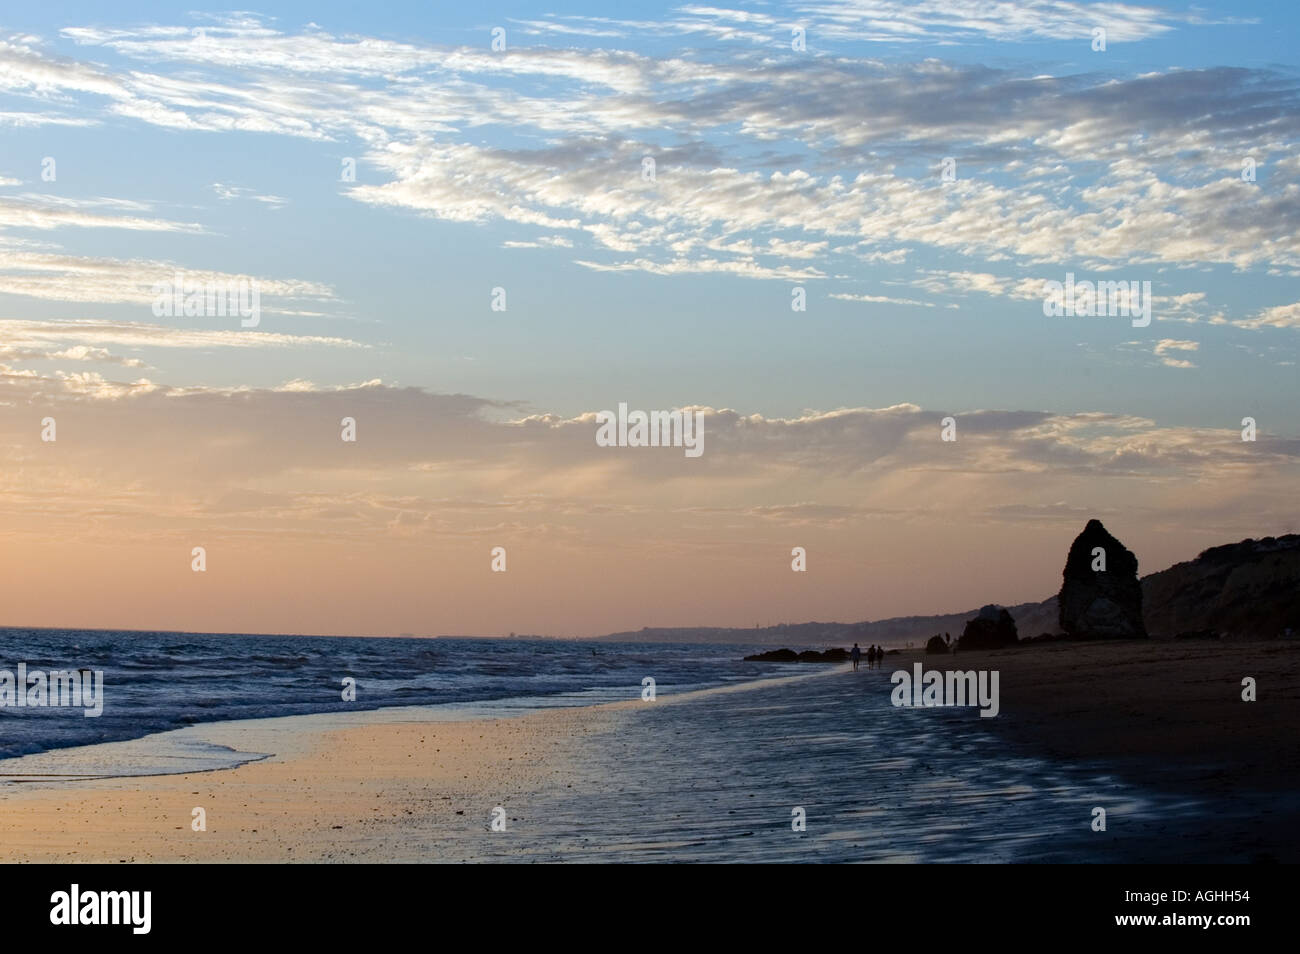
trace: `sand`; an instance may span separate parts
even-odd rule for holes
[[[932,667],[936,657],[960,668],[998,669],[1001,673],[1002,718],[987,720],[989,730],[1030,749],[1065,760],[1104,759],[1135,782],[1197,794],[1230,794],[1241,789],[1280,793],[1296,790],[1300,774],[1300,641],[1267,642],[1153,641],[1142,643],[1048,643],[1003,650],[935,657],[915,656]],[[1244,676],[1256,679],[1256,702],[1242,701]]]
[[[192,727],[220,745],[271,756],[226,771],[0,785],[0,850],[7,861],[186,862],[579,860],[1190,861],[1296,860],[1297,719],[1300,714],[1300,647],[1290,643],[1152,644],[1051,644],[953,657],[919,657],[929,668],[997,668],[1001,674],[1001,716],[982,720],[974,710],[896,709],[888,705],[889,673],[914,658],[894,654],[879,671],[820,666],[803,679],[770,681],[659,699],[459,721],[429,710],[387,710],[356,726],[316,716]],[[1093,804],[1110,805],[1110,831],[1091,833],[1088,814]],[[1259,680],[1259,702],[1240,701],[1242,675]],[[807,832],[791,833],[790,817],[796,807],[809,815]],[[492,809],[504,806],[507,832],[489,831]],[[193,808],[206,810],[206,831],[191,830]]]
[[[304,750],[293,756],[276,756],[228,770],[178,775],[72,782],[57,786],[32,784],[10,785],[0,795],[0,841],[6,860],[114,862],[418,860],[409,850],[414,827],[426,841],[435,829],[440,840],[473,839],[486,831],[491,809],[502,802],[513,805],[528,793],[563,784],[564,766],[598,712],[588,709],[549,710],[524,717],[465,722],[393,723],[315,732],[306,717],[295,747]],[[193,808],[206,811],[206,831],[193,831]]]
[[[272,754],[232,769],[171,775],[47,782],[30,780],[0,787],[0,857],[10,862],[223,862],[471,860],[482,852],[494,808],[509,805],[507,829],[519,824],[533,795],[567,788],[588,735],[611,727],[618,714],[649,704],[638,700],[596,706],[549,709],[518,716],[454,721],[456,713],[392,708],[348,717],[306,716],[199,725],[180,732],[244,752]],[[666,706],[751,689],[757,682],[660,698],[655,705]],[[804,677],[769,679],[760,684],[769,689],[827,675],[824,669]],[[194,831],[194,808],[204,808],[206,830]],[[338,730],[333,723],[387,720]]]

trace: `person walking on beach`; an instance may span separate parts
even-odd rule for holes
[[[859,645],[855,642],[850,653],[854,671],[858,671],[861,652]]]
[[[867,658],[869,670],[873,666],[876,658],[876,649],[874,643],[867,649]]]

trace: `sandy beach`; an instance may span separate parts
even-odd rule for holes
[[[212,743],[263,757],[228,770],[73,781],[37,779],[0,784],[0,843],[9,862],[746,860],[903,861],[1296,861],[1296,792],[1300,646],[1290,643],[1153,643],[1045,644],[951,657],[891,655],[880,670],[811,667],[808,676],[629,702],[455,721],[433,709],[383,709],[348,725],[326,715],[211,724],[186,729]],[[1001,672],[1001,715],[982,720],[975,709],[896,709],[889,704],[891,670],[909,667],[914,657],[930,668],[990,668]],[[1240,681],[1246,674],[1259,680],[1259,702],[1241,702]],[[1107,832],[1089,829],[1093,806],[1108,808]],[[506,832],[488,829],[496,805],[506,811]],[[190,827],[195,807],[206,811],[206,832]],[[792,832],[791,817],[802,808],[808,830]]]

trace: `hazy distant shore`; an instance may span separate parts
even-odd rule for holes
[[[473,860],[1175,861],[1296,860],[1296,790],[1297,646],[1289,643],[1206,644],[1134,642],[1044,645],[954,656],[891,655],[881,670],[818,669],[803,678],[772,680],[645,701],[546,710],[517,717],[445,721],[449,714],[429,709],[393,709],[352,716],[363,723],[345,725],[322,715],[195,726],[211,744],[270,756],[232,769],[191,774],[0,785],[0,840],[8,861],[450,861]],[[981,720],[974,709],[898,709],[890,705],[890,673],[915,659],[928,668],[997,669],[1001,675],[1000,716]],[[1259,702],[1240,701],[1241,675],[1258,679]],[[1092,807],[1107,807],[1107,832],[1089,829]],[[506,832],[488,830],[496,806],[505,808]],[[207,831],[192,831],[193,809],[205,810]],[[806,832],[791,830],[796,809],[806,812]]]

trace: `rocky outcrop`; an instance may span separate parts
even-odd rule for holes
[[[949,654],[949,646],[941,634],[930,637],[926,645],[926,652],[929,654]]]
[[[959,651],[1000,648],[1018,642],[1018,632],[1013,618],[1007,609],[990,604],[982,607],[977,616],[966,623],[964,631],[958,642]]]
[[[848,661],[850,657],[849,651],[842,648],[832,648],[822,652],[807,650],[797,653],[787,648],[783,648],[743,657],[745,661],[780,662],[817,662],[836,663]]]
[[[1215,547],[1202,552],[1197,558],[1147,576],[1142,580],[1146,626],[1152,637],[1192,638],[1214,636],[1267,638],[1300,633],[1300,535],[1290,534]]]
[[[1146,637],[1147,633],[1143,619],[1143,592],[1138,577],[1138,562],[1136,557],[1096,519],[1091,519],[1071,545],[1063,573],[1063,582],[1059,597],[1059,625],[1064,632],[1077,639]]]

